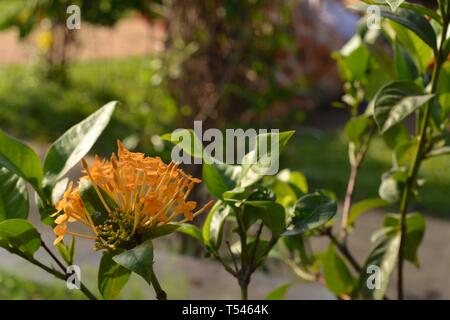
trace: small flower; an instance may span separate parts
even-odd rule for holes
[[[77,188],[73,188],[73,182],[70,183],[63,197],[56,205],[57,212],[54,214],[56,226],[54,230],[56,236],[55,245],[67,234],[96,240],[96,250],[103,249],[114,250],[118,248],[128,248],[137,245],[145,234],[169,223],[178,224],[193,220],[195,217],[211,207],[212,201],[196,212],[197,202],[186,200],[195,184],[202,181],[192,177],[181,170],[178,165],[172,162],[166,166],[159,157],[147,157],[142,153],[130,152],[118,141],[118,157],[113,153],[110,160],[102,160],[97,155],[91,167],[82,159],[84,171],[87,175],[82,177]],[[101,210],[93,208],[92,199],[83,195],[84,190],[81,186],[93,187],[95,198],[101,205]],[[91,234],[78,233],[68,230],[68,223],[79,222],[88,228]]]

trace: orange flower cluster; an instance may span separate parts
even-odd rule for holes
[[[56,205],[55,221],[56,225],[54,231],[57,236],[55,244],[61,241],[66,233],[80,237],[95,239],[97,249],[114,249],[125,242],[129,242],[136,236],[160,226],[170,223],[180,224],[189,221],[212,206],[212,201],[194,213],[197,203],[193,201],[186,201],[195,184],[202,181],[187,174],[176,164],[172,162],[168,165],[164,164],[159,157],[147,157],[142,153],[129,152],[119,140],[118,145],[118,157],[113,153],[110,160],[102,160],[97,155],[91,168],[83,159],[84,172],[88,175],[81,178],[79,185],[85,180],[91,184],[107,215],[101,223],[97,223],[89,204],[85,203],[78,187],[74,189],[71,182],[63,197]],[[79,222],[86,226],[92,231],[92,235],[76,233],[68,230],[68,223]]]

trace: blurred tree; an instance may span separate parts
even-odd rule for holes
[[[299,0],[276,1],[262,0],[243,1],[237,0],[209,0],[205,1],[189,0],[182,1],[165,0],[161,11],[166,19],[168,32],[167,45],[168,49],[178,48],[183,45],[195,48],[181,65],[182,76],[170,80],[170,86],[178,102],[187,125],[192,125],[193,119],[206,121],[206,126],[220,126],[229,121],[235,121],[262,125],[264,120],[270,117],[273,125],[277,125],[274,120],[281,119],[280,114],[292,116],[293,106],[298,106],[302,101],[302,90],[306,89],[299,74],[292,75],[292,70],[285,64],[291,57],[294,61],[299,49],[292,33],[292,13]]]
[[[42,32],[38,35],[37,41],[38,45],[45,56],[47,64],[47,70],[46,74],[51,78],[64,81],[66,78],[66,65],[68,58],[68,49],[76,40],[76,30],[69,30],[66,26],[66,21],[70,15],[67,11],[67,8],[72,5],[78,5],[81,11],[81,17],[82,23],[86,22],[91,24],[112,26],[133,9],[141,12],[150,14],[149,5],[154,1],[148,0],[100,0],[96,1],[86,0],[10,0],[8,4],[4,6],[4,10],[0,14],[0,30],[16,27],[20,38],[25,38],[32,32],[40,27]]]

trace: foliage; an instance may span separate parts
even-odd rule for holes
[[[292,253],[284,258],[297,273],[306,279],[321,279],[322,275],[318,270],[316,261],[323,266],[323,277],[328,288],[339,297],[346,298],[382,299],[386,296],[390,276],[394,271],[397,263],[397,291],[399,300],[404,298],[404,284],[403,265],[405,259],[419,266],[417,252],[425,231],[425,221],[422,214],[409,212],[413,196],[420,196],[423,180],[420,176],[422,164],[436,154],[445,154],[446,147],[445,132],[448,127],[448,117],[445,97],[447,77],[444,67],[449,53],[446,48],[448,27],[450,20],[450,9],[446,1],[438,1],[439,7],[436,12],[421,6],[401,1],[389,1],[383,2],[365,1],[369,4],[357,4],[353,8],[365,11],[369,5],[378,5],[381,16],[381,28],[369,28],[368,17],[362,18],[357,34],[335,55],[345,87],[346,93],[338,107],[345,108],[351,116],[344,130],[348,140],[348,156],[351,170],[345,196],[338,236],[334,235],[333,227],[321,232],[331,241],[328,251],[321,255],[306,251],[308,238],[302,240],[302,245],[293,247],[289,241],[283,250]],[[378,133],[386,141],[392,155],[392,168],[382,175],[379,190],[380,199],[369,199],[354,203],[353,198],[359,172],[372,141]],[[362,212],[389,204],[396,208],[397,214],[386,216],[384,225],[372,235],[374,246],[362,267],[350,253],[347,241],[351,228]],[[381,275],[378,286],[373,288],[368,285],[372,278],[370,271],[377,267]],[[415,123],[413,130],[408,130],[403,121],[414,117]],[[300,257],[292,259],[292,254],[298,250]],[[353,270],[348,269],[347,264],[351,265]]]
[[[152,240],[178,231],[190,236],[201,243],[209,257],[216,259],[239,283],[242,299],[248,299],[248,289],[253,273],[270,258],[282,260],[304,280],[321,282],[339,299],[387,299],[391,274],[397,271],[397,291],[399,300],[404,298],[404,261],[419,267],[418,251],[425,232],[426,224],[423,214],[411,209],[413,200],[421,195],[423,182],[421,167],[429,159],[447,154],[449,149],[444,135],[448,127],[448,74],[446,66],[449,52],[447,33],[450,22],[450,7],[447,1],[439,1],[437,12],[401,1],[366,2],[379,6],[382,18],[381,29],[369,28],[364,17],[356,35],[335,55],[347,92],[338,106],[347,110],[350,116],[344,130],[347,143],[350,172],[344,199],[330,190],[318,188],[311,191],[306,177],[300,172],[285,169],[274,175],[270,174],[275,163],[265,164],[262,160],[276,156],[286,148],[295,131],[257,134],[253,145],[238,164],[225,164],[208,153],[192,130],[183,129],[181,142],[168,133],[159,138],[176,144],[189,157],[201,158],[204,183],[211,196],[217,200],[212,208],[207,205],[192,216],[208,210],[202,227],[184,224],[185,220],[170,223],[170,218],[144,233],[135,232],[138,226],[148,226],[147,220],[139,220],[141,212],[137,203],[149,184],[154,196],[152,200],[166,199],[163,180],[166,174],[184,179],[184,172],[174,171],[178,166],[174,164],[162,174],[157,170],[151,172],[161,179],[155,190],[145,179],[147,172],[140,167],[139,176],[133,172],[134,181],[124,184],[118,172],[118,163],[114,154],[111,158],[109,176],[116,184],[108,186],[108,193],[97,186],[84,160],[83,164],[89,177],[83,180],[75,194],[65,192],[64,199],[76,196],[81,203],[76,217],[68,215],[72,207],[54,204],[66,186],[64,175],[86,155],[109,123],[117,103],[111,102],[71,128],[53,143],[42,162],[33,149],[2,131],[0,137],[1,190],[0,195],[0,246],[62,280],[66,280],[65,267],[75,259],[75,243],[57,245],[63,262],[52,253],[33,225],[27,220],[29,192],[37,197],[43,223],[61,228],[68,219],[83,220],[98,232],[99,220],[105,223],[105,234],[120,237],[124,234],[134,238],[114,246],[107,246],[99,267],[98,288],[105,299],[115,298],[127,282],[131,272],[138,274],[154,289],[158,299],[167,299],[154,271],[154,250]],[[391,155],[391,167],[381,175],[378,198],[359,199],[354,202],[360,169],[364,165],[370,146],[378,139],[384,139]],[[368,211],[387,206],[395,213],[385,214],[383,225],[372,235],[373,246],[362,264],[353,256],[348,240],[360,217]],[[166,214],[178,195],[186,201],[184,183],[156,212]],[[60,270],[46,265],[36,258],[35,254],[41,247],[49,254]],[[312,242],[315,237],[323,237],[329,241],[325,251],[315,251]],[[269,294],[270,299],[282,299],[292,284],[286,284]],[[81,283],[81,291],[92,300],[97,298]],[[54,221],[49,215],[62,208],[66,210]],[[133,153],[129,164],[144,158],[142,154]],[[404,122],[414,119],[414,125],[407,127]],[[363,4],[355,7],[364,10],[368,7]],[[342,209],[338,207],[338,200],[343,200]],[[193,203],[184,203],[187,211]],[[260,142],[266,143],[267,148],[260,148]],[[116,240],[112,236],[107,238],[107,242]],[[106,165],[97,159],[97,166]],[[374,286],[368,284],[375,279]]]

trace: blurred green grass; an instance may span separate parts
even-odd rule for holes
[[[120,59],[116,60],[103,60],[84,62],[76,62],[70,65],[68,72],[70,80],[69,84],[64,85],[41,78],[39,66],[21,65],[12,65],[0,66],[0,127],[18,137],[44,142],[53,141],[70,127],[110,101],[117,100],[121,102],[121,106],[117,109],[111,124],[97,144],[98,152],[104,152],[115,147],[115,139],[122,139],[134,133],[143,139],[155,134],[163,132],[173,123],[177,116],[175,104],[162,82],[161,60],[157,56]]]
[[[81,292],[74,290],[67,290],[64,285],[58,286],[59,285],[45,284],[27,279],[0,269],[0,300],[8,300],[12,299],[23,300],[48,300],[46,299],[55,300],[74,300],[85,299]]]

